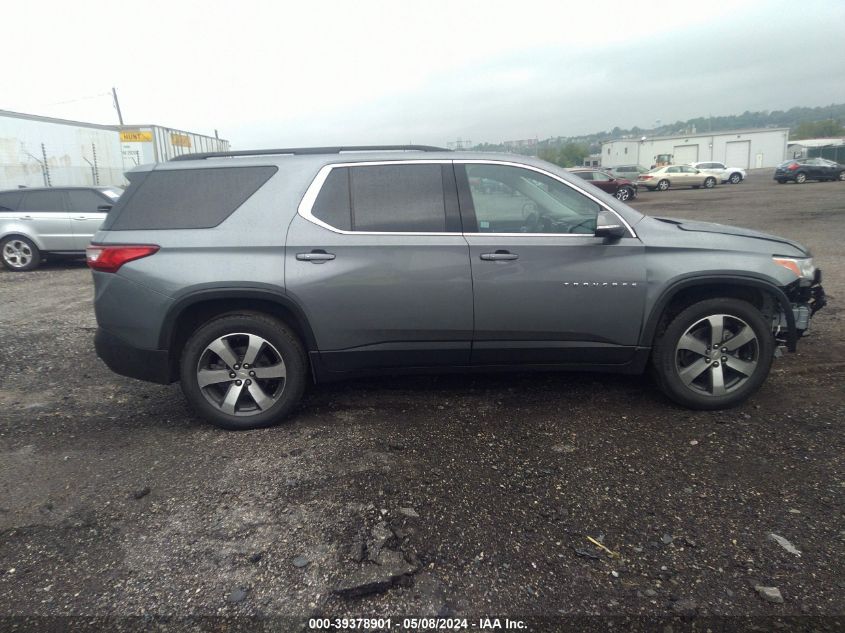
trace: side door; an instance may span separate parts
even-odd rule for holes
[[[479,366],[504,364],[623,365],[633,360],[643,319],[646,286],[645,254],[643,245],[629,226],[629,237],[611,241],[594,235],[599,212],[615,214],[584,190],[540,169],[494,161],[455,161],[465,238],[469,243],[474,295],[474,331],[472,361]],[[469,184],[479,177],[500,181],[502,193],[487,194]]]
[[[35,190],[25,191],[19,207],[19,219],[28,226],[32,227],[33,234],[38,235],[45,251],[72,251],[76,250],[73,233],[70,222],[64,190]]]
[[[287,292],[300,304],[313,330],[319,350],[319,361],[325,370],[337,372],[395,367],[465,365],[469,362],[473,321],[472,284],[468,244],[462,235],[453,166],[449,160],[339,163],[322,168],[306,193],[287,233],[285,273]]]
[[[592,183],[599,188],[608,193],[613,194],[617,191],[617,186],[616,181],[607,174],[597,171],[592,172]]]
[[[693,167],[684,165],[685,166],[680,166],[680,176],[682,177],[684,186],[696,186],[700,185],[704,182],[705,178],[712,175],[694,168]]]
[[[75,250],[85,250],[94,235],[102,224],[107,215],[106,208],[111,208],[112,202],[100,194],[91,189],[72,189],[67,191],[69,206],[71,225],[74,235]]]

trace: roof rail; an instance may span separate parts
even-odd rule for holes
[[[247,156],[288,155],[303,155],[336,154],[344,152],[391,151],[416,151],[429,152],[452,151],[445,148],[422,145],[383,145],[381,146],[351,146],[296,148],[246,150],[187,154],[180,155],[170,159],[170,161],[201,160],[212,158]]]

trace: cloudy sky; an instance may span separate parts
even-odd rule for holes
[[[845,102],[845,2],[837,0],[746,1],[742,0],[586,2],[466,0],[274,2],[242,1],[94,2],[5,2],[3,40],[5,59],[0,94],[0,108],[103,123],[117,123],[109,91],[116,85],[126,123],[153,123],[211,134],[215,128],[237,148],[335,144],[422,143],[442,145],[459,138],[477,143],[576,134],[705,116]]]

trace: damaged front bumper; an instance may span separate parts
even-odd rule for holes
[[[816,270],[812,280],[798,280],[786,288],[786,293],[791,305],[791,313],[787,314],[783,308],[775,318],[773,326],[776,340],[781,343],[786,345],[789,351],[795,351],[797,344],[797,339],[803,336],[809,331],[810,321],[814,314],[824,307],[827,302],[825,293],[821,283],[822,277],[820,268]]]

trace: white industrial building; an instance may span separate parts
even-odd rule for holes
[[[672,155],[671,162],[675,164],[686,164],[699,161],[719,161],[733,167],[750,168],[760,168],[773,167],[785,160],[789,128],[768,128],[656,137],[644,137],[640,139],[617,139],[601,143],[601,164],[605,167],[634,164],[648,168],[655,164],[659,155]]]
[[[199,152],[225,151],[230,148],[227,140],[154,125],[134,126],[108,126],[0,110],[0,190],[21,187],[60,186],[120,186],[126,184],[124,172],[140,164],[165,161],[179,154]]]

